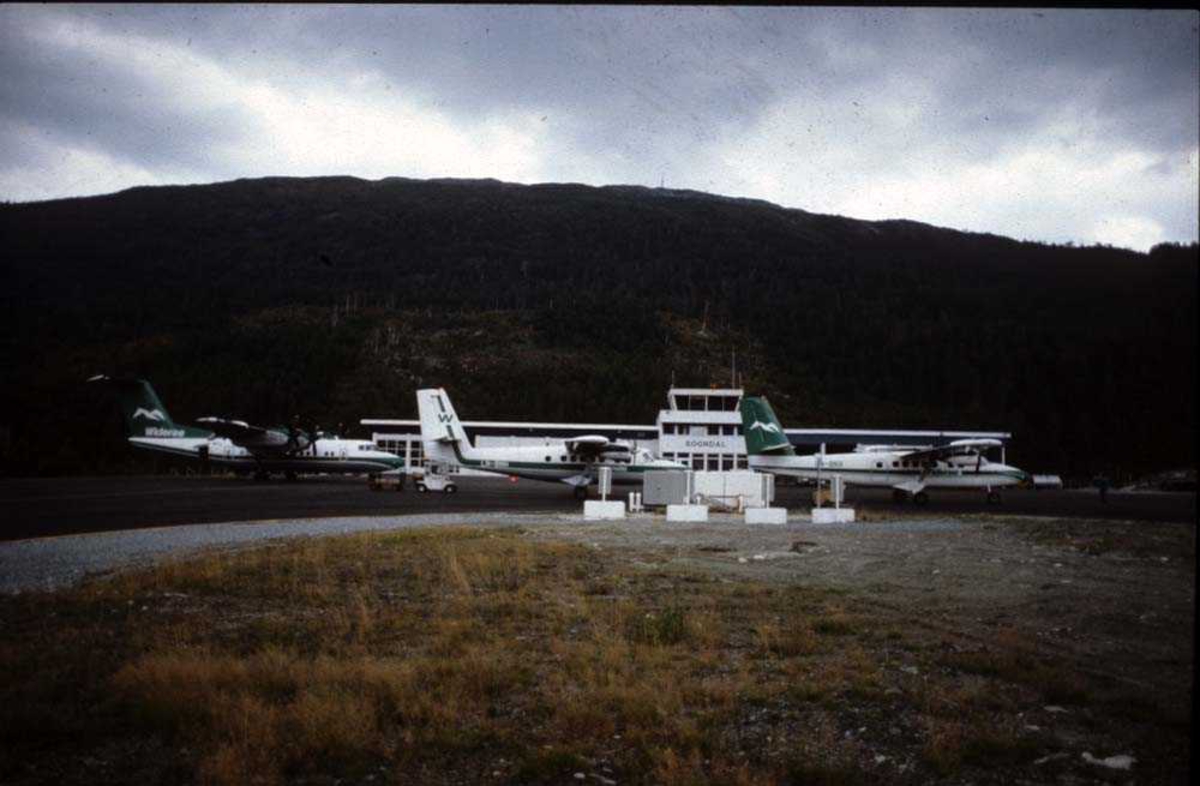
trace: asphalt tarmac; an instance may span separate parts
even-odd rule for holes
[[[498,511],[580,512],[581,504],[564,484],[477,477],[460,478],[458,494],[418,493],[410,485],[402,492],[369,490],[364,478],[330,476],[260,482],[241,478],[217,476],[119,476],[115,477],[0,479],[0,541],[184,524],[339,516]],[[1196,493],[1124,493],[1110,491],[1104,504],[1095,490],[1006,490],[1001,506],[987,506],[982,493],[961,491],[930,491],[930,503],[918,509],[911,503],[893,503],[889,489],[849,489],[847,504],[867,512],[922,512],[929,515],[988,513],[1164,521],[1196,521]],[[810,507],[811,489],[787,485],[778,487],[776,504],[795,510]],[[622,499],[631,488],[617,487],[617,496]]]

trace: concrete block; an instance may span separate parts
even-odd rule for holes
[[[619,499],[614,501],[586,500],[584,504],[584,519],[590,519],[601,520],[624,519],[626,515],[625,503]]]
[[[706,522],[708,519],[708,506],[704,505],[667,505],[667,521],[698,522]]]
[[[812,523],[816,524],[833,523],[853,523],[855,520],[855,511],[851,508],[841,507],[843,508],[812,508]]]
[[[754,507],[745,509],[745,524],[787,524],[787,509],[780,507]]]

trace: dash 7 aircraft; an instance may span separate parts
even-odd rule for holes
[[[759,397],[745,397],[740,404],[750,468],[814,481],[820,472],[825,476],[840,474],[847,485],[892,488],[897,500],[911,498],[917,505],[928,502],[927,488],[979,489],[985,491],[990,504],[1000,503],[1000,487],[1023,485],[1031,482],[1028,473],[1006,464],[989,462],[984,455],[985,450],[1002,445],[997,439],[962,439],[937,447],[870,446],[866,449],[849,453],[797,456],[767,400]]]
[[[208,429],[179,425],[174,422],[149,383],[145,380],[97,375],[88,382],[105,382],[114,386],[118,394],[129,434],[127,441],[136,448],[224,466],[238,472],[253,472],[256,479],[265,479],[272,473],[281,473],[290,479],[301,473],[374,474],[402,468],[403,460],[394,454],[379,450],[372,442],[325,437],[322,433],[291,427],[267,428],[251,425],[243,421],[209,417],[197,419]]]
[[[599,467],[612,467],[612,483],[617,484],[638,483],[646,470],[686,470],[685,466],[676,462],[654,458],[646,449],[632,449],[627,443],[612,441],[599,434],[530,446],[476,448],[472,446],[444,389],[418,389],[417,394],[422,439],[427,457],[436,462],[513,476],[564,483],[575,488],[576,496],[584,496],[589,485],[597,481]]]

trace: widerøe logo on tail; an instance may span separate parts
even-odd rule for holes
[[[160,409],[147,410],[138,406],[132,416],[133,419],[141,418],[158,422],[165,422],[166,418],[164,413]]]
[[[776,434],[782,434],[779,426],[773,423],[764,423],[756,419],[748,428],[752,430],[756,429]]]
[[[153,427],[146,427],[144,435],[148,437],[173,438],[182,438],[186,436],[186,432],[181,429],[172,429]]]

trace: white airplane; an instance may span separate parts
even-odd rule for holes
[[[866,446],[851,453],[797,456],[766,398],[745,397],[740,404],[750,468],[755,470],[813,480],[820,476],[841,475],[847,485],[892,488],[896,500],[911,498],[917,505],[928,502],[927,488],[979,489],[985,491],[990,505],[1000,503],[1000,488],[1028,484],[1031,476],[1016,467],[987,460],[983,453],[989,448],[998,447],[1003,443],[994,439],[961,439],[936,447]]]
[[[281,473],[290,479],[301,473],[374,474],[402,469],[404,462],[399,456],[378,449],[372,442],[325,437],[324,433],[291,427],[264,428],[241,421],[210,417],[198,419],[207,429],[178,425],[172,419],[149,383],[145,380],[97,375],[87,381],[110,383],[117,389],[125,419],[129,443],[136,448],[224,466],[239,472],[253,472],[256,479],[265,479],[272,473]]]
[[[417,395],[422,437],[426,457],[438,463],[539,480],[561,482],[573,487],[577,496],[586,496],[587,487],[596,482],[599,467],[611,467],[613,484],[639,483],[647,470],[687,470],[684,464],[655,458],[645,449],[634,449],[625,442],[613,441],[601,435],[592,435],[552,442],[543,445],[478,448],[472,446],[444,389],[418,389]]]

